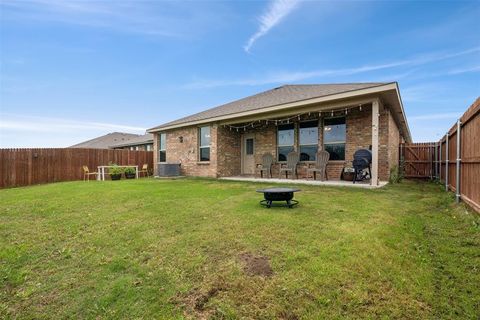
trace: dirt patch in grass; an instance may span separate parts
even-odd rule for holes
[[[184,294],[177,295],[172,301],[184,308],[185,315],[188,317],[192,317],[196,319],[208,319],[214,315],[215,311],[208,308],[207,304],[210,300],[218,295],[221,291],[225,291],[227,287],[220,285],[211,287],[208,291],[204,291],[200,289],[193,289],[188,292]]]
[[[254,276],[258,276],[269,277],[273,275],[273,270],[270,265],[269,258],[265,256],[256,255],[246,252],[248,253],[243,253],[239,255],[239,259],[243,265],[244,271],[249,275]]]

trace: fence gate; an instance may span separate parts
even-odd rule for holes
[[[432,143],[412,143],[408,144],[400,144],[400,158],[403,162],[404,170],[404,176],[407,178],[429,178],[431,179],[435,176],[434,167],[436,163],[435,159],[436,155],[435,149],[436,145]]]

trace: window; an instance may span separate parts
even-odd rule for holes
[[[210,161],[210,144],[211,140],[210,131],[210,127],[206,126],[208,127],[203,127],[199,128],[199,161]]]
[[[253,138],[250,138],[246,139],[246,154],[249,155],[253,155],[254,153],[254,140]]]
[[[328,118],[324,120],[324,133],[323,135],[324,149],[330,153],[330,160],[345,160],[345,150],[346,134],[346,130],[345,117],[340,117],[338,118]]]
[[[152,146],[153,145],[149,144],[147,145],[146,146],[146,151],[151,151],[152,150]]]
[[[288,124],[284,125],[279,125],[278,128],[277,139],[278,157],[278,161],[287,161],[287,156],[290,152],[294,151],[294,147],[295,135],[294,124]]]
[[[159,162],[166,162],[166,133],[161,133],[159,136]]]
[[[310,121],[308,122],[301,122],[299,127],[299,143],[300,157],[300,161],[316,161],[316,156],[318,149],[318,121]]]

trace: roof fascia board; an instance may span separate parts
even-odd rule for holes
[[[411,135],[410,129],[407,121],[402,99],[401,99],[399,87],[397,82],[395,82],[395,88],[397,96],[400,106],[403,119],[407,132],[406,132],[408,136],[409,141],[407,139],[407,142],[412,142],[413,141]]]

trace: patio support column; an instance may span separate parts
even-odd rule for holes
[[[378,186],[378,176],[379,158],[378,154],[379,150],[379,99],[372,101],[372,151],[371,149],[372,155],[371,178],[371,186]]]

